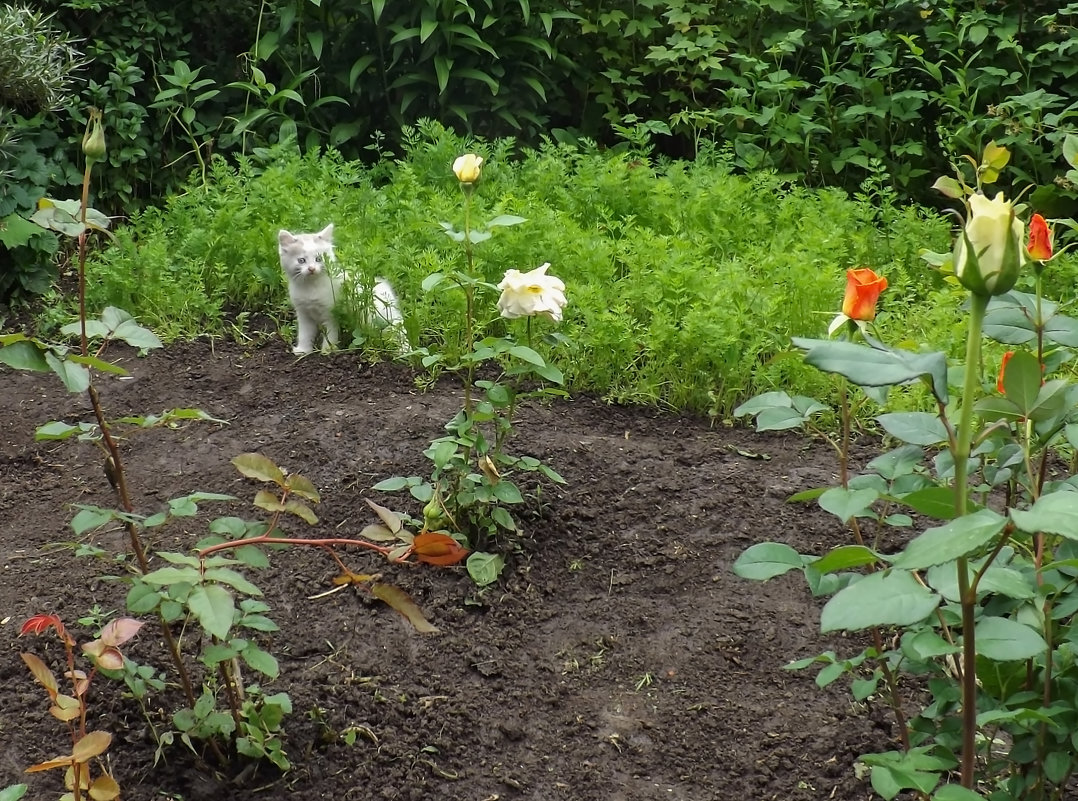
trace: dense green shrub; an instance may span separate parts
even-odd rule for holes
[[[179,5],[156,0],[42,0],[70,33],[86,38],[89,81],[66,121],[46,122],[64,141],[77,142],[87,104],[102,107],[115,142],[97,188],[97,206],[127,213],[176,189],[193,167],[203,173],[210,154],[245,153],[293,138],[303,149],[334,147],[351,160],[399,150],[402,126],[426,117],[492,139],[511,134],[524,145],[537,146],[545,133],[561,143],[589,140],[639,153],[680,157],[723,150],[736,170],[774,169],[814,186],[837,185],[853,192],[866,177],[882,178],[903,196],[936,203],[927,186],[950,162],[994,139],[1014,151],[1014,181],[1042,186],[1036,203],[1055,214],[1070,213],[1075,189],[1054,183],[1060,142],[1074,120],[1078,3],[929,0],[894,0],[883,5],[865,0],[732,0],[716,3],[687,0],[375,0],[244,0],[226,5],[204,0]],[[61,155],[58,176],[72,173]]]
[[[854,0],[733,0],[719,4],[678,0],[639,3],[626,1],[583,5],[584,37],[596,62],[584,67],[597,81],[595,97],[606,120],[627,130],[650,121],[667,125],[676,139],[661,138],[659,147],[697,149],[702,142],[715,142],[731,149],[735,165],[745,169],[768,167],[796,174],[810,183],[855,187],[878,160],[901,192],[932,200],[926,191],[936,175],[949,172],[949,163],[968,153],[979,153],[991,138],[1014,151],[1015,182],[1042,184],[1041,207],[1051,197],[1075,198],[1071,190],[1050,189],[1066,129],[1074,130],[1078,3],[1020,2],[971,3],[952,0],[898,0],[884,4]]]
[[[81,58],[71,37],[54,25],[50,16],[27,6],[0,4],[0,304],[45,291],[57,275],[51,256],[58,248],[56,236],[26,221],[55,177],[45,154],[59,142],[56,136],[42,129],[48,112],[68,99]]]
[[[770,172],[738,178],[724,162],[678,162],[656,169],[624,155],[549,143],[514,158],[515,142],[473,143],[488,159],[474,200],[478,220],[505,213],[527,217],[528,223],[499,231],[477,251],[477,271],[493,285],[508,268],[531,269],[546,261],[568,287],[567,344],[552,353],[574,389],[592,389],[612,398],[726,412],[745,397],[765,389],[818,380],[815,373],[784,357],[790,335],[820,335],[840,304],[845,269],[867,263],[884,272],[891,282],[879,321],[886,331],[920,331],[926,342],[938,342],[941,323],[930,301],[940,284],[917,254],[920,248],[947,249],[948,223],[917,208],[877,207],[834,190],[806,190]],[[334,221],[340,261],[370,278],[380,274],[392,280],[424,344],[435,343],[453,353],[459,346],[461,309],[454,293],[422,291],[426,275],[450,267],[461,254],[436,223],[459,220],[460,190],[448,166],[466,144],[437,125],[405,131],[406,158],[369,169],[331,152],[322,157],[280,148],[262,158],[241,158],[234,167],[216,159],[207,186],[198,179],[159,209],[145,209],[90,266],[89,300],[94,309],[110,304],[126,308],[167,339],[225,332],[246,312],[268,313],[278,320],[287,338],[291,319],[276,253],[276,230],[312,231]],[[494,334],[511,324],[493,316],[480,323]],[[886,234],[876,218],[886,216]]]

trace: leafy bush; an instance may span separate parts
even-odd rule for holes
[[[0,5],[0,303],[44,292],[57,275],[52,258],[58,247],[56,236],[26,221],[54,177],[45,153],[57,144],[57,136],[42,129],[48,111],[68,100],[81,58],[71,38],[54,24],[51,16],[25,6]]]
[[[927,191],[931,175],[948,171],[951,160],[994,139],[1014,151],[1015,181],[1042,185],[1036,204],[1057,214],[1076,201],[1072,185],[1051,183],[1060,142],[1074,120],[1073,75],[1077,5],[1044,2],[971,4],[948,0],[896,0],[884,8],[857,0],[733,0],[720,4],[681,0],[576,0],[567,4],[544,0],[390,0],[356,3],[345,0],[169,4],[160,0],[42,0],[67,30],[86,39],[92,61],[82,103],[102,108],[116,144],[101,175],[99,207],[130,212],[175,190],[195,165],[202,172],[211,153],[231,155],[290,141],[307,150],[334,146],[349,160],[397,150],[408,126],[427,116],[490,139],[509,134],[534,148],[546,134],[563,143],[591,140],[637,152],[652,149],[672,158],[722,151],[737,170],[774,169],[816,185],[839,185],[851,192],[874,174],[905,197],[936,201]],[[69,121],[47,123],[63,140],[73,143],[84,121],[79,111]]]
[[[979,152],[991,138],[1014,151],[1016,185],[1047,184],[1042,194],[1074,202],[1073,189],[1050,186],[1061,142],[1078,109],[1073,102],[1076,5],[1044,2],[971,4],[947,0],[899,0],[884,7],[860,1],[818,0],[796,4],[778,0],[737,0],[720,4],[678,0],[643,3],[624,1],[581,7],[584,71],[593,81],[595,106],[586,106],[577,126],[595,132],[597,115],[628,132],[646,122],[660,123],[676,137],[661,144],[669,152],[694,153],[708,141],[730,148],[735,166],[748,170],[769,167],[801,176],[811,183],[856,187],[879,158],[896,187],[904,193],[928,199],[929,176],[950,171],[949,164],[966,152]]]

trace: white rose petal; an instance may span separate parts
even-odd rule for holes
[[[562,311],[567,303],[565,295],[565,285],[560,279],[546,274],[549,262],[525,274],[515,269],[508,270],[497,288],[502,291],[498,303],[499,312],[506,319],[544,315],[557,322],[562,320]]]

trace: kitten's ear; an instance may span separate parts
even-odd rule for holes
[[[278,240],[280,245],[290,245],[296,241],[296,236],[286,230],[283,229],[279,231]]]
[[[330,223],[321,231],[317,234],[320,238],[332,241],[333,237],[334,228],[334,224]]]

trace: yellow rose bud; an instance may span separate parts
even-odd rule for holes
[[[474,154],[466,154],[459,157],[454,161],[452,169],[459,181],[464,184],[473,184],[479,180],[481,169],[484,159]]]
[[[955,273],[960,283],[975,294],[990,296],[1000,295],[1010,290],[1016,283],[1024,258],[1024,226],[1016,216],[1012,203],[1004,199],[1000,192],[993,200],[976,193],[969,198],[969,216],[955,247],[954,254]]]
[[[82,148],[89,165],[104,160],[107,154],[107,150],[101,111],[91,106],[82,143]]]

